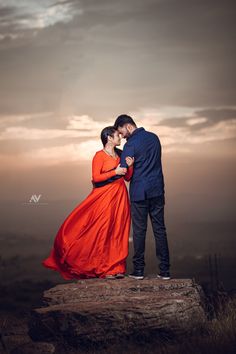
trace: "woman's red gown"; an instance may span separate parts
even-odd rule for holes
[[[63,278],[67,280],[99,277],[103,278],[108,274],[126,273],[126,259],[128,255],[128,247],[130,228],[130,203],[127,189],[124,179],[127,181],[131,179],[133,171],[133,166],[128,168],[126,175],[102,187],[93,188],[91,192],[67,217],[59,229],[55,238],[54,245],[48,258],[42,261],[42,265],[59,272]],[[117,174],[113,168],[120,164],[120,157],[114,158],[108,155],[102,150],[98,150],[93,158],[92,165],[92,180],[95,182],[103,181]]]

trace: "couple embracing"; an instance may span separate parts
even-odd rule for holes
[[[157,135],[137,126],[133,119],[127,115],[120,115],[112,126],[105,127],[100,134],[103,148],[95,153],[92,162],[92,180],[93,188],[90,194],[69,214],[60,227],[55,238],[53,247],[48,258],[42,261],[43,266],[58,271],[64,279],[108,278],[109,279],[124,278],[126,274],[126,260],[128,256],[130,227],[132,220],[134,253],[133,258],[133,272],[127,276],[136,279],[143,279],[145,264],[145,243],[148,218],[149,214],[155,240],[156,254],[159,264],[159,271],[157,277],[163,279],[170,279],[169,251],[164,216],[165,194],[161,158],[161,144]],[[125,138],[126,142],[122,150],[116,147],[121,144],[121,138]],[[129,197],[126,186],[125,181],[130,181],[129,190]]]

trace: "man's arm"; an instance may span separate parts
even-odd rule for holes
[[[126,143],[124,146],[120,159],[120,165],[121,167],[125,167],[128,168],[128,166],[125,159],[127,156],[132,157],[134,157],[134,147],[131,143],[127,142]]]

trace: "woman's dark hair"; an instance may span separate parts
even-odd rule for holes
[[[105,146],[108,140],[108,136],[110,136],[114,137],[114,132],[115,134],[116,130],[114,126],[107,126],[109,127],[105,127],[101,132],[101,138],[103,146]]]
[[[114,124],[114,126],[117,130],[119,128],[117,127],[122,127],[126,124],[128,123],[134,126],[135,127],[137,127],[136,124],[133,119],[129,116],[125,114],[121,114],[123,115],[118,116]]]

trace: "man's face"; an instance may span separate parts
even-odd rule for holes
[[[126,139],[130,137],[131,135],[131,134],[128,129],[128,124],[126,124],[122,127],[118,127],[118,131],[122,138],[126,138]]]

